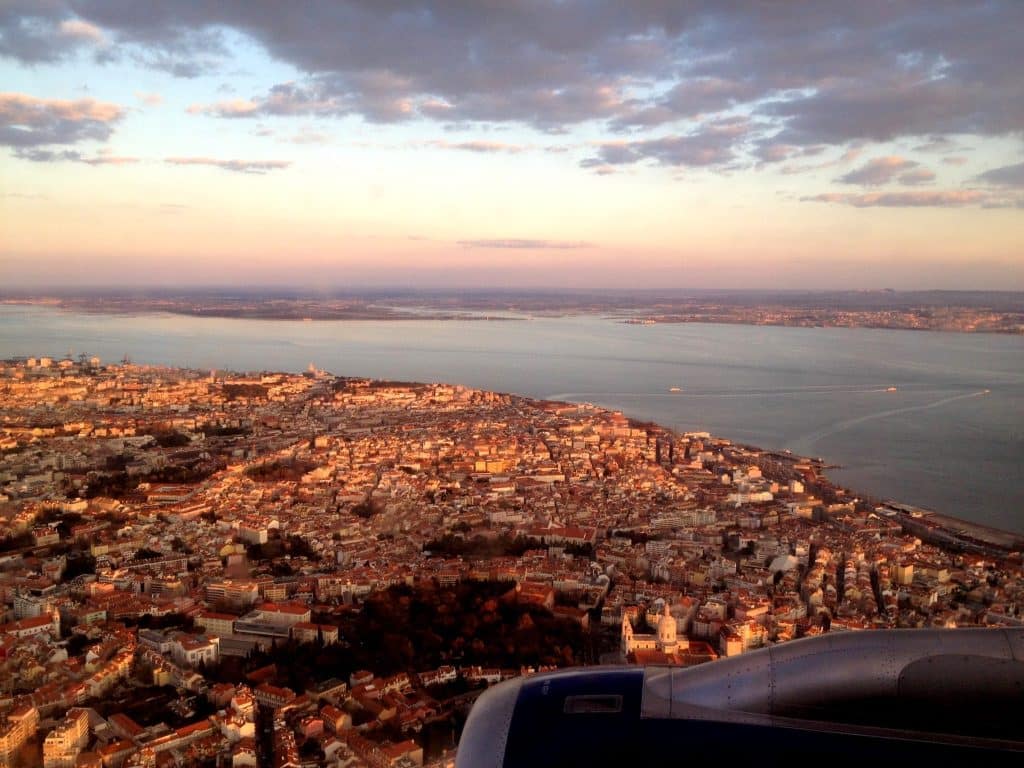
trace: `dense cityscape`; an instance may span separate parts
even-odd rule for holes
[[[560,0],[314,0],[308,3],[103,0],[0,1],[0,768],[596,768],[707,762],[769,766],[1005,765],[1024,756],[1024,249],[1024,80],[1019,73],[1023,0],[747,2]]]
[[[55,766],[396,766],[451,765],[464,715],[480,691],[501,680],[567,666],[618,663],[697,665],[813,634],[900,627],[1019,626],[1023,590],[1020,537],[965,524],[896,502],[866,499],[830,483],[819,460],[761,450],[702,432],[678,433],[591,405],[540,401],[457,386],[341,378],[311,367],[305,374],[201,371],[105,362],[86,357],[16,359],[0,363],[0,764]]]

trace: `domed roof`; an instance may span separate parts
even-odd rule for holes
[[[666,603],[663,610],[662,615],[658,622],[657,633],[659,639],[666,639],[675,640],[677,633],[677,623],[674,617],[670,614],[668,603]]]

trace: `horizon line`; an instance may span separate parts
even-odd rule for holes
[[[356,295],[379,292],[432,296],[457,294],[506,294],[511,295],[540,294],[573,296],[588,294],[780,294],[800,295],[829,293],[850,294],[904,294],[923,293],[964,294],[973,293],[1024,294],[1024,289],[975,287],[957,288],[930,287],[900,288],[887,287],[863,288],[840,287],[778,288],[760,286],[726,287],[635,287],[577,286],[569,287],[551,286],[453,285],[445,287],[411,286],[400,284],[369,284],[353,286],[334,285],[330,286],[303,284],[228,284],[211,282],[191,284],[141,284],[10,286],[0,290],[0,299],[19,298],[43,298],[103,293],[145,292],[156,293],[225,292],[256,292],[313,296],[334,295]]]

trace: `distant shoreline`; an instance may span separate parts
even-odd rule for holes
[[[660,296],[634,292],[621,295],[510,293],[350,295],[335,298],[252,292],[138,293],[112,291],[69,295],[10,295],[0,298],[0,304],[46,307],[95,315],[125,315],[159,313],[206,318],[295,321],[519,321],[558,315],[602,315],[613,321],[634,325],[710,323],[737,325],[812,328],[853,328],[1024,335],[1024,294],[972,292],[909,292],[905,293],[823,292],[792,293],[776,292],[728,292],[682,296]]]
[[[92,306],[76,301],[8,300],[0,300],[1,305],[43,306],[69,312],[102,316],[124,316],[150,314],[169,314],[196,318],[310,322],[323,321],[512,321],[521,319],[514,317],[476,314],[470,312],[410,311],[385,307],[364,307],[360,308],[255,306],[251,307],[202,307],[170,306],[160,302]]]

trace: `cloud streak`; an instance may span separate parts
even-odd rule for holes
[[[75,150],[55,150],[35,148],[16,148],[13,155],[19,159],[38,163],[53,162],[73,162],[96,166],[112,165],[117,166],[134,164],[140,162],[139,158],[106,154],[101,154],[94,156],[86,156]]]
[[[598,156],[582,160],[581,166],[587,168],[638,163],[650,159],[661,165],[697,167],[723,165],[736,158],[735,147],[751,130],[749,122],[744,118],[735,117],[711,122],[693,134],[665,136],[653,139],[608,141],[598,145]]]
[[[22,93],[0,93],[0,144],[15,147],[34,147],[57,144],[71,144],[86,140],[106,141],[113,132],[113,126],[124,116],[124,109],[118,105],[89,98],[72,100],[41,98]]]
[[[904,185],[910,186],[914,186],[931,183],[935,180],[936,174],[930,170],[925,168],[915,168],[899,176],[899,182]]]
[[[442,140],[432,140],[422,142],[422,146],[453,150],[473,152],[483,154],[519,154],[528,148],[522,145],[486,140],[472,140],[457,142],[453,142]]]
[[[570,250],[591,248],[594,244],[583,241],[569,241],[538,239],[501,238],[497,239],[474,239],[460,240],[456,243],[465,248],[531,250]]]
[[[154,93],[150,93],[139,91],[135,91],[134,95],[140,102],[148,106],[158,106],[162,104],[164,100],[161,94],[153,92]]]
[[[1010,165],[991,169],[980,174],[977,178],[978,181],[999,186],[1024,188],[1024,162],[1013,165]]]
[[[273,160],[257,160],[223,159],[204,157],[169,157],[164,159],[165,164],[177,166],[210,166],[233,172],[251,174],[263,174],[273,170],[285,169],[291,165],[291,161]]]
[[[930,190],[924,191],[880,192],[866,193],[825,193],[801,198],[802,201],[836,203],[862,208],[873,207],[962,207],[972,205],[981,205],[989,202],[990,196],[979,190]]]
[[[872,159],[859,168],[849,172],[835,180],[840,183],[873,186],[883,185],[891,181],[899,174],[908,172],[919,164],[898,156],[889,156]]]

